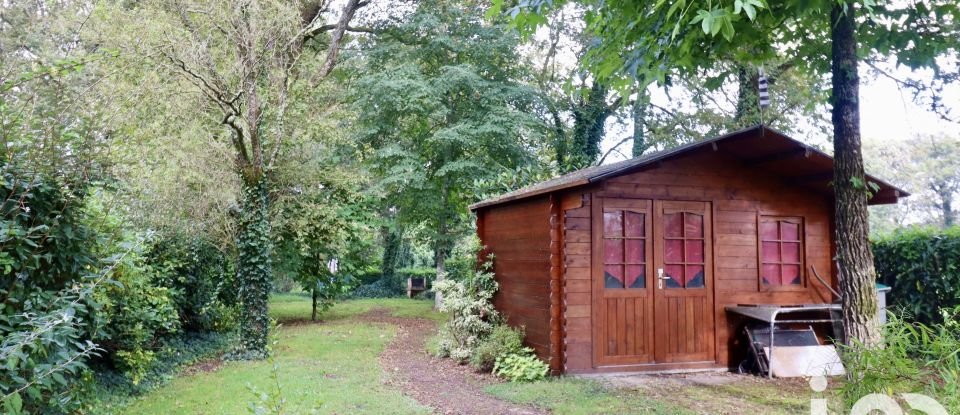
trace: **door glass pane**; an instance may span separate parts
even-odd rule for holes
[[[604,276],[605,288],[624,288],[623,267],[622,265],[604,265]]]
[[[628,288],[645,288],[645,281],[646,277],[645,272],[645,265],[626,265],[626,284]]]
[[[773,221],[768,221],[760,223],[760,232],[762,240],[778,240],[779,238],[777,226],[777,222]]]
[[[764,264],[762,267],[761,274],[765,284],[770,285],[781,285],[780,272],[780,265],[776,264]]]
[[[762,262],[780,262],[779,242],[763,242],[762,245],[762,257],[761,255]]]
[[[703,237],[703,216],[698,214],[690,213],[686,213],[684,221],[685,237],[692,238],[699,238]]]
[[[784,242],[782,245],[782,253],[783,257],[782,262],[787,263],[800,263],[800,244],[792,242]]]
[[[645,221],[644,214],[630,211],[625,211],[625,231],[627,237],[645,237]]]
[[[609,237],[618,237],[623,235],[623,228],[622,211],[614,211],[612,212],[604,212],[603,217],[604,236]]]
[[[614,264],[623,263],[623,239],[604,239],[604,264]]]
[[[799,241],[799,226],[798,224],[782,221],[781,222],[781,239],[787,241]]]
[[[670,214],[664,214],[665,232],[665,236],[670,237],[682,237],[682,216],[678,213],[674,213]]]
[[[645,263],[645,241],[641,239],[629,239],[625,241],[626,247],[626,251],[625,262],[635,264]]]
[[[672,263],[683,263],[683,240],[677,239],[668,239],[663,242],[665,247],[664,258],[665,262]]]
[[[702,288],[704,285],[704,265],[688,265],[685,270],[686,288]]]
[[[664,276],[669,278],[664,281],[664,286],[667,288],[682,288],[683,276],[683,265],[666,265],[664,268]]]
[[[800,269],[799,265],[782,265],[782,280],[784,285],[798,285],[801,283],[800,276]]]
[[[690,263],[704,263],[704,242],[701,240],[687,240],[684,242],[685,248],[685,262]]]

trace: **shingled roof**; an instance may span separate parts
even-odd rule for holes
[[[593,166],[572,172],[473,204],[469,209],[474,210],[598,182],[611,177],[623,175],[665,160],[683,155],[702,148],[721,150],[749,165],[764,164],[763,169],[798,185],[822,192],[833,193],[830,184],[833,178],[833,158],[827,154],[767,126],[757,125],[712,138],[606,165]],[[878,185],[879,189],[870,200],[870,204],[881,204],[896,203],[898,198],[909,196],[907,192],[869,174],[866,179]]]

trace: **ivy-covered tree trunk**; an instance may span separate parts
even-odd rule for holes
[[[637,96],[632,109],[633,129],[633,139],[632,152],[631,156],[635,158],[641,156],[650,146],[647,142],[645,134],[645,126],[646,112],[649,101],[649,96],[645,88],[641,86],[637,93]]]
[[[604,136],[606,120],[612,113],[606,100],[609,89],[602,84],[594,82],[584,101],[574,108],[574,125],[572,141],[572,146],[567,155],[567,166],[560,166],[565,170],[573,170],[589,166],[597,161],[600,154],[600,143]]]
[[[238,279],[240,287],[239,295],[241,304],[240,341],[239,357],[246,359],[261,359],[266,357],[269,325],[268,308],[268,299],[271,288],[272,277],[271,266],[271,248],[267,178],[262,174],[255,180],[244,180],[242,207],[240,217],[237,247],[239,256],[237,266]]]
[[[834,178],[837,254],[840,292],[843,296],[842,302],[845,342],[859,341],[868,347],[874,347],[879,341],[874,262],[868,239],[868,187],[866,182],[861,149],[859,106],[859,87],[855,13],[855,7],[852,2],[842,3],[836,2],[832,10],[832,121],[834,128]]]
[[[747,67],[742,65],[738,65],[737,72],[737,76],[739,87],[734,119],[737,125],[742,126],[751,125],[759,122],[759,94],[758,85],[759,75],[756,71],[749,72]]]
[[[395,275],[399,257],[402,240],[402,233],[397,229],[392,226],[384,226],[381,231],[384,249],[382,257],[381,270],[381,278],[391,283],[396,283],[395,279]]]

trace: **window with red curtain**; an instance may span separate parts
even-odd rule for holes
[[[646,233],[645,224],[645,214],[628,210],[605,210],[603,214],[603,241],[605,288],[645,288],[646,277],[645,273],[647,260],[645,256]]]
[[[760,242],[760,275],[763,286],[768,287],[799,287],[803,285],[803,257],[802,253],[803,235],[802,217],[775,217],[763,216],[760,220],[759,236]]]

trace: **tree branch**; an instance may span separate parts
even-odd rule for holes
[[[326,78],[332,71],[336,63],[344,34],[358,9],[367,5],[369,3],[358,0],[348,0],[344,7],[339,20],[331,35],[331,40],[328,47],[327,56],[323,65],[317,75],[318,79]]]

